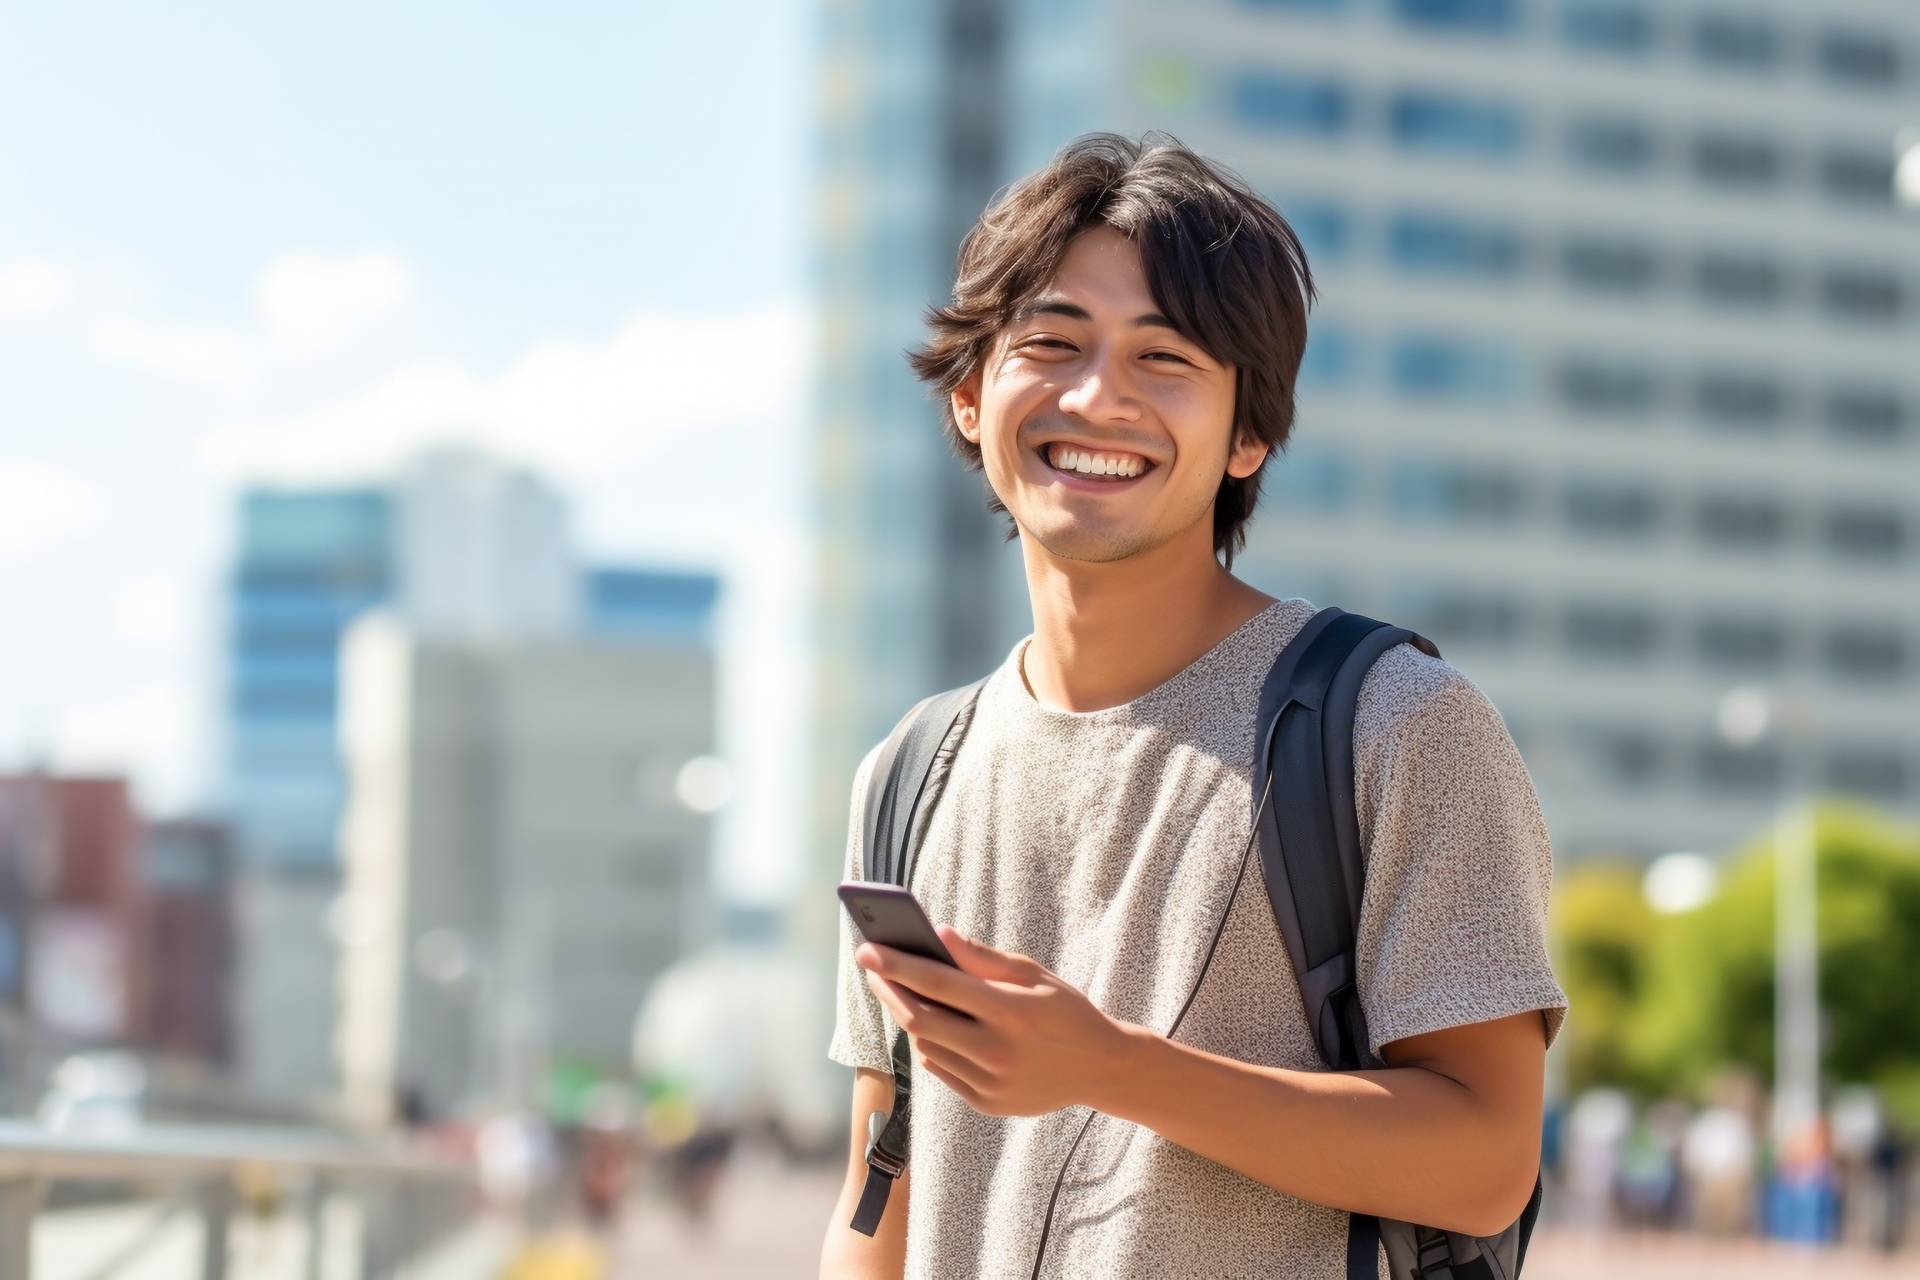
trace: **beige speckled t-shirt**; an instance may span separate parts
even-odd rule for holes
[[[1164,1031],[1191,987],[1250,835],[1251,765],[1258,693],[1273,658],[1314,614],[1304,600],[1276,602],[1163,685],[1122,706],[1082,714],[1051,710],[1034,701],[1019,672],[1021,645],[989,680],[918,859],[913,887],[933,918],[994,946],[1030,955],[1087,993],[1110,1016]],[[1497,711],[1455,668],[1403,645],[1384,654],[1361,687],[1355,734],[1358,815],[1368,870],[1358,950],[1359,985],[1375,1046],[1434,1030],[1543,1009],[1550,1037],[1566,1004],[1550,970],[1544,934],[1553,859],[1530,779]],[[1096,1116],[1064,1179],[1043,1274],[1079,1278],[1251,1277],[1343,1280],[1346,1214],[1286,1196],[1128,1122]],[[942,1084],[921,1074],[914,1094],[906,1276],[943,1279],[1028,1277],[1048,1194],[1084,1109],[1009,1120],[978,1115]],[[1322,1070],[1255,857],[1232,904],[1226,932],[1178,1039],[1253,1064]],[[849,958],[855,939],[843,920],[838,1019],[830,1054],[845,1065],[888,1070],[891,1025]],[[847,877],[859,878],[858,819],[871,756],[856,783]]]

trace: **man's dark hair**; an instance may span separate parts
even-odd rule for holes
[[[1137,140],[1111,134],[1089,134],[1070,143],[1042,170],[1012,185],[994,200],[961,244],[952,302],[929,310],[930,340],[909,356],[918,375],[942,395],[948,440],[970,466],[981,468],[981,449],[959,433],[948,397],[978,370],[1001,331],[1050,283],[1075,236],[1097,226],[1113,227],[1139,249],[1151,295],[1178,332],[1235,370],[1234,443],[1257,438],[1278,453],[1288,438],[1295,412],[1294,385],[1306,343],[1307,312],[1314,295],[1308,263],[1297,237],[1279,212],[1239,178],[1164,134],[1150,133]],[[1244,479],[1223,476],[1214,516],[1214,550],[1230,565],[1258,499],[1263,469]]]

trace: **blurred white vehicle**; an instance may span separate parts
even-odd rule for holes
[[[825,1057],[832,1027],[831,964],[777,950],[723,949],[692,957],[664,972],[651,988],[634,1028],[634,1067],[643,1080],[671,1082],[691,1102],[700,1128],[738,1132],[770,1126],[798,1147],[823,1147],[836,1140],[846,1105],[845,1073]]]

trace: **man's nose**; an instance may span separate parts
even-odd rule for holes
[[[1125,369],[1108,357],[1096,356],[1087,363],[1078,379],[1060,395],[1059,404],[1062,411],[1092,421],[1120,419],[1131,420],[1138,416],[1138,410]]]

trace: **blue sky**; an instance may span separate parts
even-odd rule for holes
[[[734,3],[468,4],[344,3],[298,6],[176,1],[163,6],[80,1],[7,7],[0,19],[0,225],[8,242],[54,253],[106,257],[158,273],[168,300],[207,311],[231,304],[259,263],[291,244],[397,243],[440,285],[465,340],[495,354],[549,328],[606,326],[638,304],[723,308],[799,289],[802,271],[808,13],[800,0],[740,0]]]
[[[544,470],[573,494],[581,543],[598,556],[712,565],[729,573],[730,720],[796,672],[804,630],[804,432],[809,360],[805,298],[813,8],[807,0],[549,5],[361,3],[291,6],[176,0],[164,6],[83,1],[0,7],[0,601],[0,769],[36,754],[68,768],[132,770],[153,809],[197,803],[215,783],[218,595],[233,491],[247,481],[375,478],[418,447],[467,439]],[[744,762],[751,799],[728,817],[731,877],[751,897],[780,879],[777,761]]]

